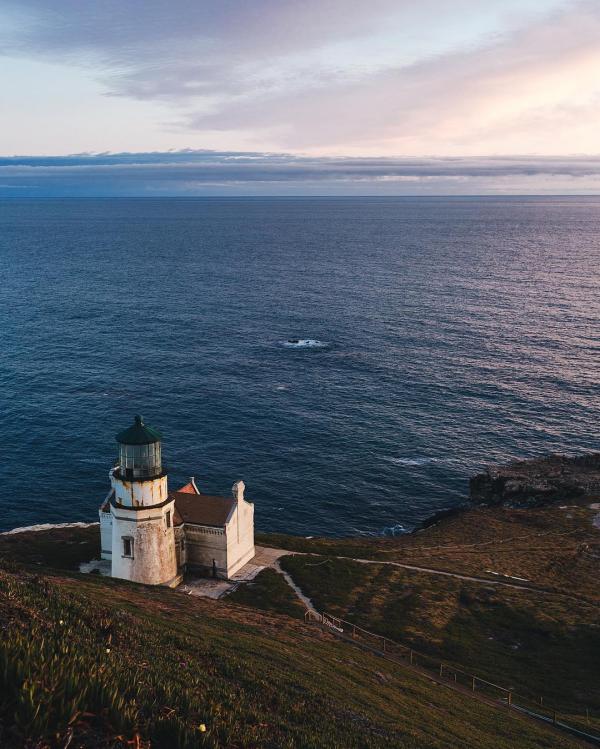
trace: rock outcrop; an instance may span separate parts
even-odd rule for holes
[[[600,494],[600,453],[592,453],[587,455],[577,456],[552,455],[542,458],[512,462],[504,466],[490,467],[483,472],[470,478],[470,498],[473,503],[489,505],[502,505],[518,507],[530,507],[539,506],[556,501],[567,501]]]

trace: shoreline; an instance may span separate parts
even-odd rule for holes
[[[400,538],[417,534],[447,519],[457,517],[467,510],[478,507],[509,507],[527,509],[548,506],[560,501],[593,501],[600,497],[600,452],[590,452],[572,455],[552,453],[537,458],[517,459],[504,464],[489,466],[469,478],[469,494],[456,505],[442,507],[421,521],[411,529],[397,534],[387,534],[383,532],[341,536],[309,536],[293,533],[256,529],[261,533],[287,536],[307,540],[314,538],[333,540],[376,540]],[[54,529],[98,526],[99,522],[74,521],[59,523],[42,523],[18,527],[0,532],[0,536],[13,535],[22,533],[48,531]]]
[[[306,540],[319,539],[342,540],[356,539],[367,540],[391,540],[413,535],[433,526],[444,519],[458,515],[472,506],[467,500],[455,507],[445,508],[436,511],[410,530],[394,535],[382,533],[374,534],[339,536],[308,536],[292,533],[285,533],[256,529],[260,533],[268,534],[273,533]],[[99,521],[92,522],[75,521],[59,523],[42,523],[17,527],[4,531],[0,531],[0,537],[31,532],[43,532],[56,529],[75,528],[83,528],[99,526]]]
[[[39,532],[62,528],[72,528],[76,527],[85,528],[95,526],[99,526],[99,521],[94,522],[82,522],[50,523],[44,523],[14,528],[7,531],[0,532],[0,536],[13,535],[28,532]]]

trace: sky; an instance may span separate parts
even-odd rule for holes
[[[0,0],[0,196],[77,195],[371,195],[600,193],[600,0],[204,0]]]

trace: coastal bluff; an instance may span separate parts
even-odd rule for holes
[[[555,501],[575,500],[600,494],[600,452],[576,456],[568,456],[556,454],[534,459],[514,461],[502,466],[492,466],[471,478],[469,484],[471,502],[491,506],[532,507],[542,506]]]

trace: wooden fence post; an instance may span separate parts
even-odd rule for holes
[[[507,701],[509,709],[511,708],[512,704],[512,693],[510,690],[508,693],[508,697]]]

